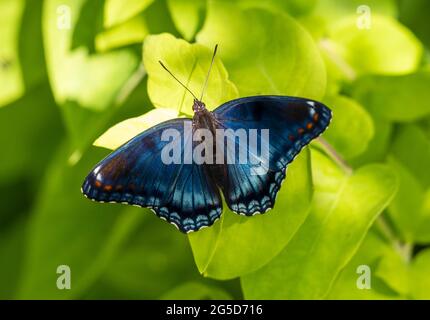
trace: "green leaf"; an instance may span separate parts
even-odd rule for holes
[[[365,77],[355,82],[353,96],[360,102],[370,111],[377,116],[391,121],[404,122],[414,121],[426,116],[430,115],[430,93],[428,89],[430,85],[430,72],[424,71],[410,75],[394,77],[381,76]]]
[[[233,298],[230,295],[221,289],[217,288],[217,287],[205,285],[197,282],[189,282],[181,285],[173,289],[159,298],[162,300],[209,300],[229,300]]]
[[[398,184],[396,174],[386,165],[369,165],[359,169],[350,176],[344,174],[330,161],[318,152],[314,152],[312,160],[315,185],[315,193],[312,210],[307,219],[294,237],[276,258],[256,272],[242,278],[242,284],[245,297],[251,299],[320,299],[325,297],[337,276],[352,257],[360,245],[367,231],[375,219],[389,203],[396,192]]]
[[[358,75],[365,74],[399,75],[411,73],[415,71],[419,65],[423,54],[423,47],[419,41],[410,30],[398,23],[395,19],[376,15],[372,15],[371,24],[370,29],[362,28],[357,27],[357,17],[345,18],[334,26],[330,31],[329,37],[341,47],[337,48],[337,55],[348,65],[353,68]]]
[[[333,286],[328,297],[330,299],[404,299],[408,298],[417,299],[429,299],[430,296],[428,276],[428,272],[430,265],[430,250],[425,250],[420,252],[414,257],[412,261],[408,261],[402,254],[400,244],[383,242],[373,229],[368,235],[357,253],[343,271]],[[359,265],[366,265],[370,268],[371,274],[371,289],[359,289],[355,286],[359,275],[355,271]]]
[[[361,154],[366,150],[370,141],[374,135],[374,128],[372,119],[365,109],[359,104],[350,98],[343,96],[329,96],[323,100],[333,112],[333,119],[328,129],[324,135],[325,137],[330,143],[344,158],[349,159]]]
[[[390,146],[393,130],[393,124],[386,120],[376,116],[372,116],[374,131],[373,137],[370,141],[365,152],[356,157],[350,160],[350,164],[355,167],[359,167],[369,163],[376,162],[382,162],[385,158],[387,153]]]
[[[169,34],[149,35],[145,40],[143,50],[143,62],[148,73],[148,93],[151,100],[155,107],[160,108],[168,108],[176,110],[181,113],[192,115],[193,97],[164,70],[158,62],[162,61],[172,73],[186,85],[199,98],[211,60],[212,50],[200,44],[190,44],[183,40],[177,39]],[[216,58],[214,64],[205,94],[203,99],[209,109],[211,110],[228,101],[238,96],[237,90],[234,84],[228,80],[228,76],[227,72],[219,58]]]
[[[198,269],[205,276],[220,279],[231,279],[255,271],[273,259],[288,243],[307,216],[312,195],[310,169],[310,159],[308,150],[304,150],[288,168],[286,182],[278,195],[274,209],[266,214],[249,217],[241,216],[233,213],[224,206],[224,211],[219,222],[210,228],[188,235]]]
[[[101,136],[94,142],[94,146],[102,147],[113,150],[119,147],[145,130],[162,122],[176,118],[178,118],[178,114],[175,110],[164,108],[158,108],[148,112],[141,116],[125,120],[112,127]]]
[[[410,280],[411,292],[412,297],[416,299],[423,299],[427,300],[430,299],[430,279],[428,275],[430,268],[430,250],[428,249],[419,253],[414,260],[411,269],[411,276]]]
[[[427,137],[422,129],[415,125],[407,125],[401,127],[396,133],[392,142],[391,153],[416,177],[423,187],[430,187],[430,171],[427,169],[430,162],[430,139]]]
[[[382,280],[393,290],[398,293],[402,296],[407,296],[409,291],[409,267],[406,261],[399,251],[391,250],[386,250],[384,254],[378,262],[377,267],[374,273],[374,276]]]
[[[171,14],[174,23],[178,30],[183,36],[186,40],[191,41],[195,36],[197,32],[201,27],[203,25],[206,7],[206,0],[188,1],[190,0],[167,0],[167,4]]]
[[[390,215],[397,229],[404,240],[408,242],[430,243],[430,201],[430,175],[427,169],[430,162],[430,141],[421,128],[415,125],[406,125],[400,127],[396,134],[392,143],[390,160],[396,168],[400,175],[401,179],[400,189],[389,209]]]
[[[109,28],[113,26],[126,21],[140,13],[145,10],[148,6],[154,2],[154,0],[129,0],[125,2],[121,0],[105,0],[104,15],[104,24],[105,28]]]
[[[120,50],[106,54],[88,55],[88,50],[84,47],[71,51],[70,49],[74,27],[79,13],[85,1],[79,0],[75,1],[49,0],[44,3],[44,14],[43,29],[45,44],[45,49],[49,76],[53,92],[57,102],[62,105],[69,101],[74,101],[82,107],[100,111],[105,109],[112,104],[120,90],[135,70],[139,61],[134,52],[130,50]],[[70,18],[70,30],[66,24]],[[62,9],[61,14],[57,12],[58,8]]]
[[[372,228],[364,240],[362,244],[355,255],[343,270],[335,281],[326,299],[358,299],[363,300],[398,299],[402,297],[387,285],[385,280],[378,277],[378,274],[385,276],[379,269],[381,267],[380,260],[386,255],[395,256],[394,247],[388,243],[384,242]],[[358,273],[357,270],[361,266],[368,266],[370,269],[370,289],[362,289],[357,286],[357,281],[362,273]],[[394,275],[390,271],[390,276]],[[397,279],[397,275],[395,275],[395,280]]]
[[[272,94],[303,96],[310,98],[319,99],[324,95],[326,83],[326,75],[323,61],[310,35],[294,20],[282,12],[275,12],[258,9],[242,9],[230,2],[222,1],[209,1],[207,19],[202,30],[197,36],[197,41],[211,47],[216,43],[220,44],[219,53],[227,68],[233,81],[237,86],[241,95]]]
[[[397,160],[393,156],[389,159],[391,164],[396,170],[400,178],[400,186],[399,191],[389,207],[389,213],[392,220],[402,239],[410,243],[416,242],[421,243],[430,243],[430,188],[425,189],[419,182],[416,177]]]
[[[123,209],[118,205],[103,205],[94,203],[83,197],[80,191],[80,187],[86,174],[98,159],[102,158],[102,152],[89,152],[74,168],[68,165],[66,148],[62,148],[54,159],[53,164],[46,174],[46,178],[39,191],[40,197],[31,218],[28,231],[24,265],[22,271],[23,278],[18,293],[18,298],[58,299],[76,297],[94,282],[114,255],[128,234],[137,225],[143,211],[136,208]],[[71,268],[72,290],[59,290],[56,285],[58,275],[56,271],[59,265],[67,265]]]
[[[138,15],[135,17],[130,19],[125,22],[110,28],[102,32],[97,35],[95,40],[97,51],[103,52],[129,45],[142,42],[145,37],[149,32],[146,20],[143,15]]]
[[[0,87],[0,107],[5,105],[19,98],[24,92],[24,85],[22,75],[22,71],[20,63],[18,49],[19,41],[19,37],[18,37],[25,5],[25,1],[21,0],[17,1],[0,1],[0,43],[2,44],[0,48],[0,81],[2,84]]]

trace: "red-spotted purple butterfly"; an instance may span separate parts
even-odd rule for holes
[[[216,52],[216,46],[200,100],[160,62],[163,68],[167,71],[187,90],[194,96],[194,118],[178,118],[161,123],[141,133],[117,149],[96,165],[86,178],[82,187],[83,194],[90,199],[101,202],[123,203],[152,209],[157,216],[173,224],[181,231],[186,233],[210,226],[222,215],[222,194],[227,206],[235,213],[247,216],[263,213],[274,207],[276,196],[286,175],[287,166],[302,149],[326,129],[331,119],[331,111],[323,104],[313,100],[284,96],[256,96],[237,99],[223,104],[211,112],[207,110],[202,100]],[[199,147],[204,161],[196,161],[190,154]],[[217,140],[219,132],[230,132]],[[256,138],[257,144],[250,143],[252,134]],[[262,157],[264,146],[269,151]],[[249,134],[241,137],[238,132]],[[200,132],[200,136],[196,139],[196,132]],[[202,131],[210,135],[201,135]],[[258,165],[261,170],[256,173]]]

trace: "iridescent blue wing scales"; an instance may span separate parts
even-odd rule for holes
[[[236,142],[235,163],[225,165],[224,174],[219,184],[223,192],[226,203],[232,211],[245,215],[252,215],[265,212],[274,207],[277,194],[286,175],[287,166],[306,145],[313,139],[319,136],[327,127],[331,119],[331,111],[321,103],[306,99],[281,96],[258,96],[238,99],[225,103],[213,112],[218,128],[235,130],[242,129],[258,129],[258,140],[269,145],[269,157],[261,163],[266,170],[265,174],[256,174],[252,160],[258,160],[260,154],[257,146],[247,145],[248,162],[243,164],[239,163],[240,150],[244,145]],[[269,129],[268,142],[261,133],[261,129]],[[224,148],[228,149],[227,139],[224,143]]]
[[[212,225],[221,215],[222,205],[219,191],[205,165],[186,164],[182,161],[178,164],[164,164],[161,160],[162,149],[169,143],[183,144],[180,147],[182,159],[186,145],[192,143],[192,137],[187,137],[184,133],[184,123],[191,125],[191,119],[175,119],[163,123],[143,132],[119,148],[104,159],[92,170],[83,183],[82,191],[86,197],[96,201],[122,203],[151,208],[160,218],[170,222],[184,232],[196,231],[203,227]],[[162,141],[161,136],[164,129],[175,129],[180,133],[180,137],[173,141]]]

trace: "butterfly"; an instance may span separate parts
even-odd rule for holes
[[[216,52],[216,45],[200,100],[160,61],[161,66],[194,96],[193,118],[178,118],[163,122],[141,133],[114,151],[96,165],[86,178],[82,186],[82,192],[89,199],[100,202],[121,203],[149,208],[160,218],[169,222],[186,234],[212,225],[222,215],[223,201],[234,213],[247,216],[264,213],[274,207],[276,198],[287,172],[287,167],[305,146],[321,134],[328,126],[332,117],[331,110],[320,102],[303,98],[271,95],[244,97],[224,103],[213,111],[208,111],[202,99]],[[200,156],[209,161],[196,161],[190,154],[200,146]],[[209,139],[210,134],[216,138],[219,131],[234,133],[218,139]],[[195,134],[201,131],[209,134],[200,139],[195,139]],[[250,134],[241,140],[237,132]],[[165,132],[176,133],[166,140]],[[255,141],[261,144],[250,143],[252,132]],[[267,151],[262,158],[263,148]]]

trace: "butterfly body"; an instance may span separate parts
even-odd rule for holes
[[[192,119],[184,118],[173,119],[154,126],[138,135],[106,157],[92,170],[83,183],[82,190],[85,196],[95,201],[123,203],[150,208],[161,218],[170,222],[183,232],[195,231],[211,225],[221,216],[223,204],[221,193],[227,206],[235,213],[250,216],[268,211],[275,205],[276,196],[286,175],[287,166],[301,150],[305,146],[325,130],[331,120],[331,111],[324,105],[318,102],[300,98],[281,96],[257,96],[237,99],[227,102],[213,111],[208,111],[203,103],[197,100],[193,104],[194,115]],[[224,136],[222,140],[214,138],[222,131],[241,132],[255,132],[259,144],[243,146],[237,136]],[[165,163],[162,152],[168,147],[178,147],[180,151],[172,163]],[[190,155],[200,144],[208,161],[198,164]],[[195,139],[196,134],[201,128],[212,135],[214,139]],[[163,139],[163,133],[167,130],[176,130],[177,136],[169,140]],[[268,150],[267,157],[261,161],[262,149],[266,145]],[[241,161],[240,154],[246,154],[246,161]],[[263,134],[266,129],[270,133],[267,137]],[[231,157],[229,151],[236,151]],[[251,134],[246,140],[251,142]],[[258,173],[256,168],[264,169]],[[224,152],[219,156],[220,149]]]

